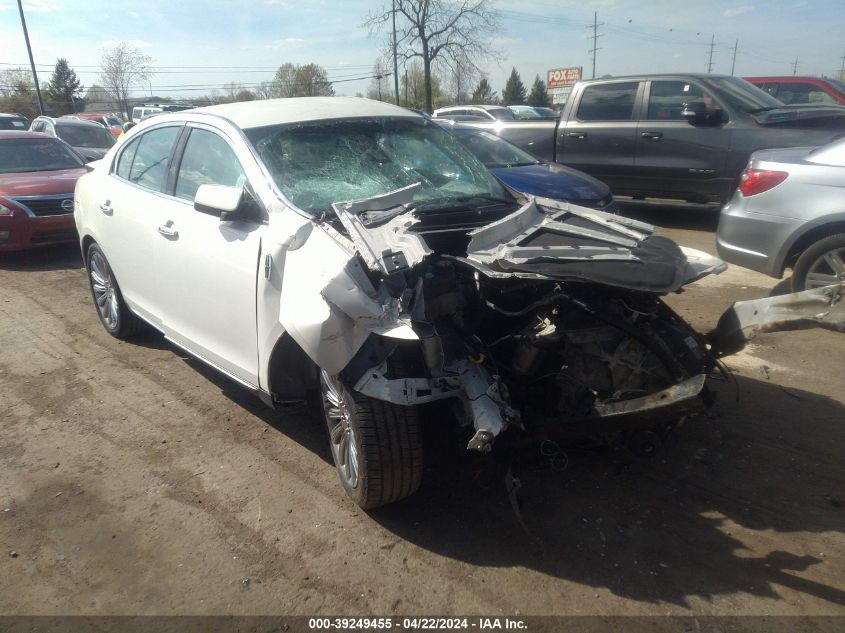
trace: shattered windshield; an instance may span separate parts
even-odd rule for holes
[[[430,207],[434,201],[446,205],[452,200],[465,200],[469,198],[508,198],[507,194],[479,160],[447,133],[427,120],[408,118],[380,118],[376,119],[348,119],[250,129],[246,133],[269,170],[276,184],[290,201],[304,211],[314,214],[329,213],[333,202],[365,199],[421,182],[421,187],[414,196],[415,205]]]

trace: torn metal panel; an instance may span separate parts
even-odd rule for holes
[[[371,397],[401,405],[410,405],[423,404],[458,396],[461,388],[460,380],[457,375],[445,376],[432,379],[421,377],[411,377],[392,379],[386,378],[387,364],[383,363],[378,366],[365,371],[354,386],[355,391]]]
[[[691,283],[711,274],[719,275],[727,269],[727,265],[720,259],[702,251],[682,246],[680,248],[687,260],[684,275],[684,283]]]
[[[362,200],[333,203],[333,209],[348,232],[358,251],[369,268],[387,275],[411,268],[419,263],[432,252],[421,237],[408,230],[419,221],[410,213],[410,205],[416,192],[420,189],[421,184],[416,184],[381,195]]]
[[[541,207],[533,200],[515,212],[497,221],[469,233],[471,240],[467,249],[469,258],[486,263],[501,260],[517,263],[528,262],[543,259],[600,260],[624,261],[637,259],[630,250],[646,235],[608,219],[616,217],[609,214],[587,210],[573,205],[557,203]],[[546,232],[582,238],[601,243],[593,246],[567,245],[526,246],[522,245],[542,232]],[[585,221],[576,225],[560,222],[564,216],[576,216]],[[592,224],[597,228],[591,228],[583,224]]]
[[[760,333],[820,327],[845,332],[845,283],[838,284],[801,292],[736,303],[721,316],[716,328],[706,336],[718,356],[726,356],[740,351],[751,338]]]

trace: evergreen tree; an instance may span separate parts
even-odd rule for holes
[[[545,82],[537,75],[534,82],[530,93],[527,98],[527,104],[531,106],[539,106],[544,107],[550,105],[550,98],[546,88]]]
[[[58,58],[53,73],[46,89],[46,96],[54,113],[58,115],[77,112],[84,110],[84,104],[80,96],[83,88],[75,73],[69,66],[66,58]]]
[[[519,73],[513,68],[504,88],[501,101],[503,105],[519,105],[525,103],[526,93],[526,89],[521,80]]]
[[[478,86],[474,90],[470,99],[470,103],[479,105],[494,104],[498,101],[496,93],[492,89],[487,79],[483,77],[479,82]]]

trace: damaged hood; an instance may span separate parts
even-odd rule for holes
[[[479,228],[467,228],[466,235],[470,240],[464,256],[436,253],[426,242],[424,233],[419,230],[420,219],[413,207],[412,198],[420,185],[412,186],[365,200],[335,203],[333,207],[365,263],[372,270],[389,275],[415,266],[431,255],[439,254],[461,261],[489,277],[518,277],[539,279],[581,281],[655,293],[672,292],[708,274],[719,274],[727,268],[722,261],[705,253],[681,247],[668,238],[655,235],[654,226],[620,216],[541,197],[533,198],[514,212]]]

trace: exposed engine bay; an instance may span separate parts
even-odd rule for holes
[[[467,448],[488,453],[499,435],[510,430],[537,437],[611,434],[642,426],[664,428],[707,403],[706,377],[719,363],[704,339],[659,298],[702,276],[724,270],[724,263],[703,253],[682,249],[644,223],[552,200],[535,199],[497,219],[464,210],[425,214],[415,213],[410,202],[414,186],[375,198],[333,205],[338,217],[361,259],[346,268],[346,290],[350,278],[374,302],[371,310],[352,315],[339,283],[324,290],[326,300],[351,316],[369,320],[371,332],[339,376],[358,393],[397,404],[411,405],[456,398],[459,422],[475,428]]]

